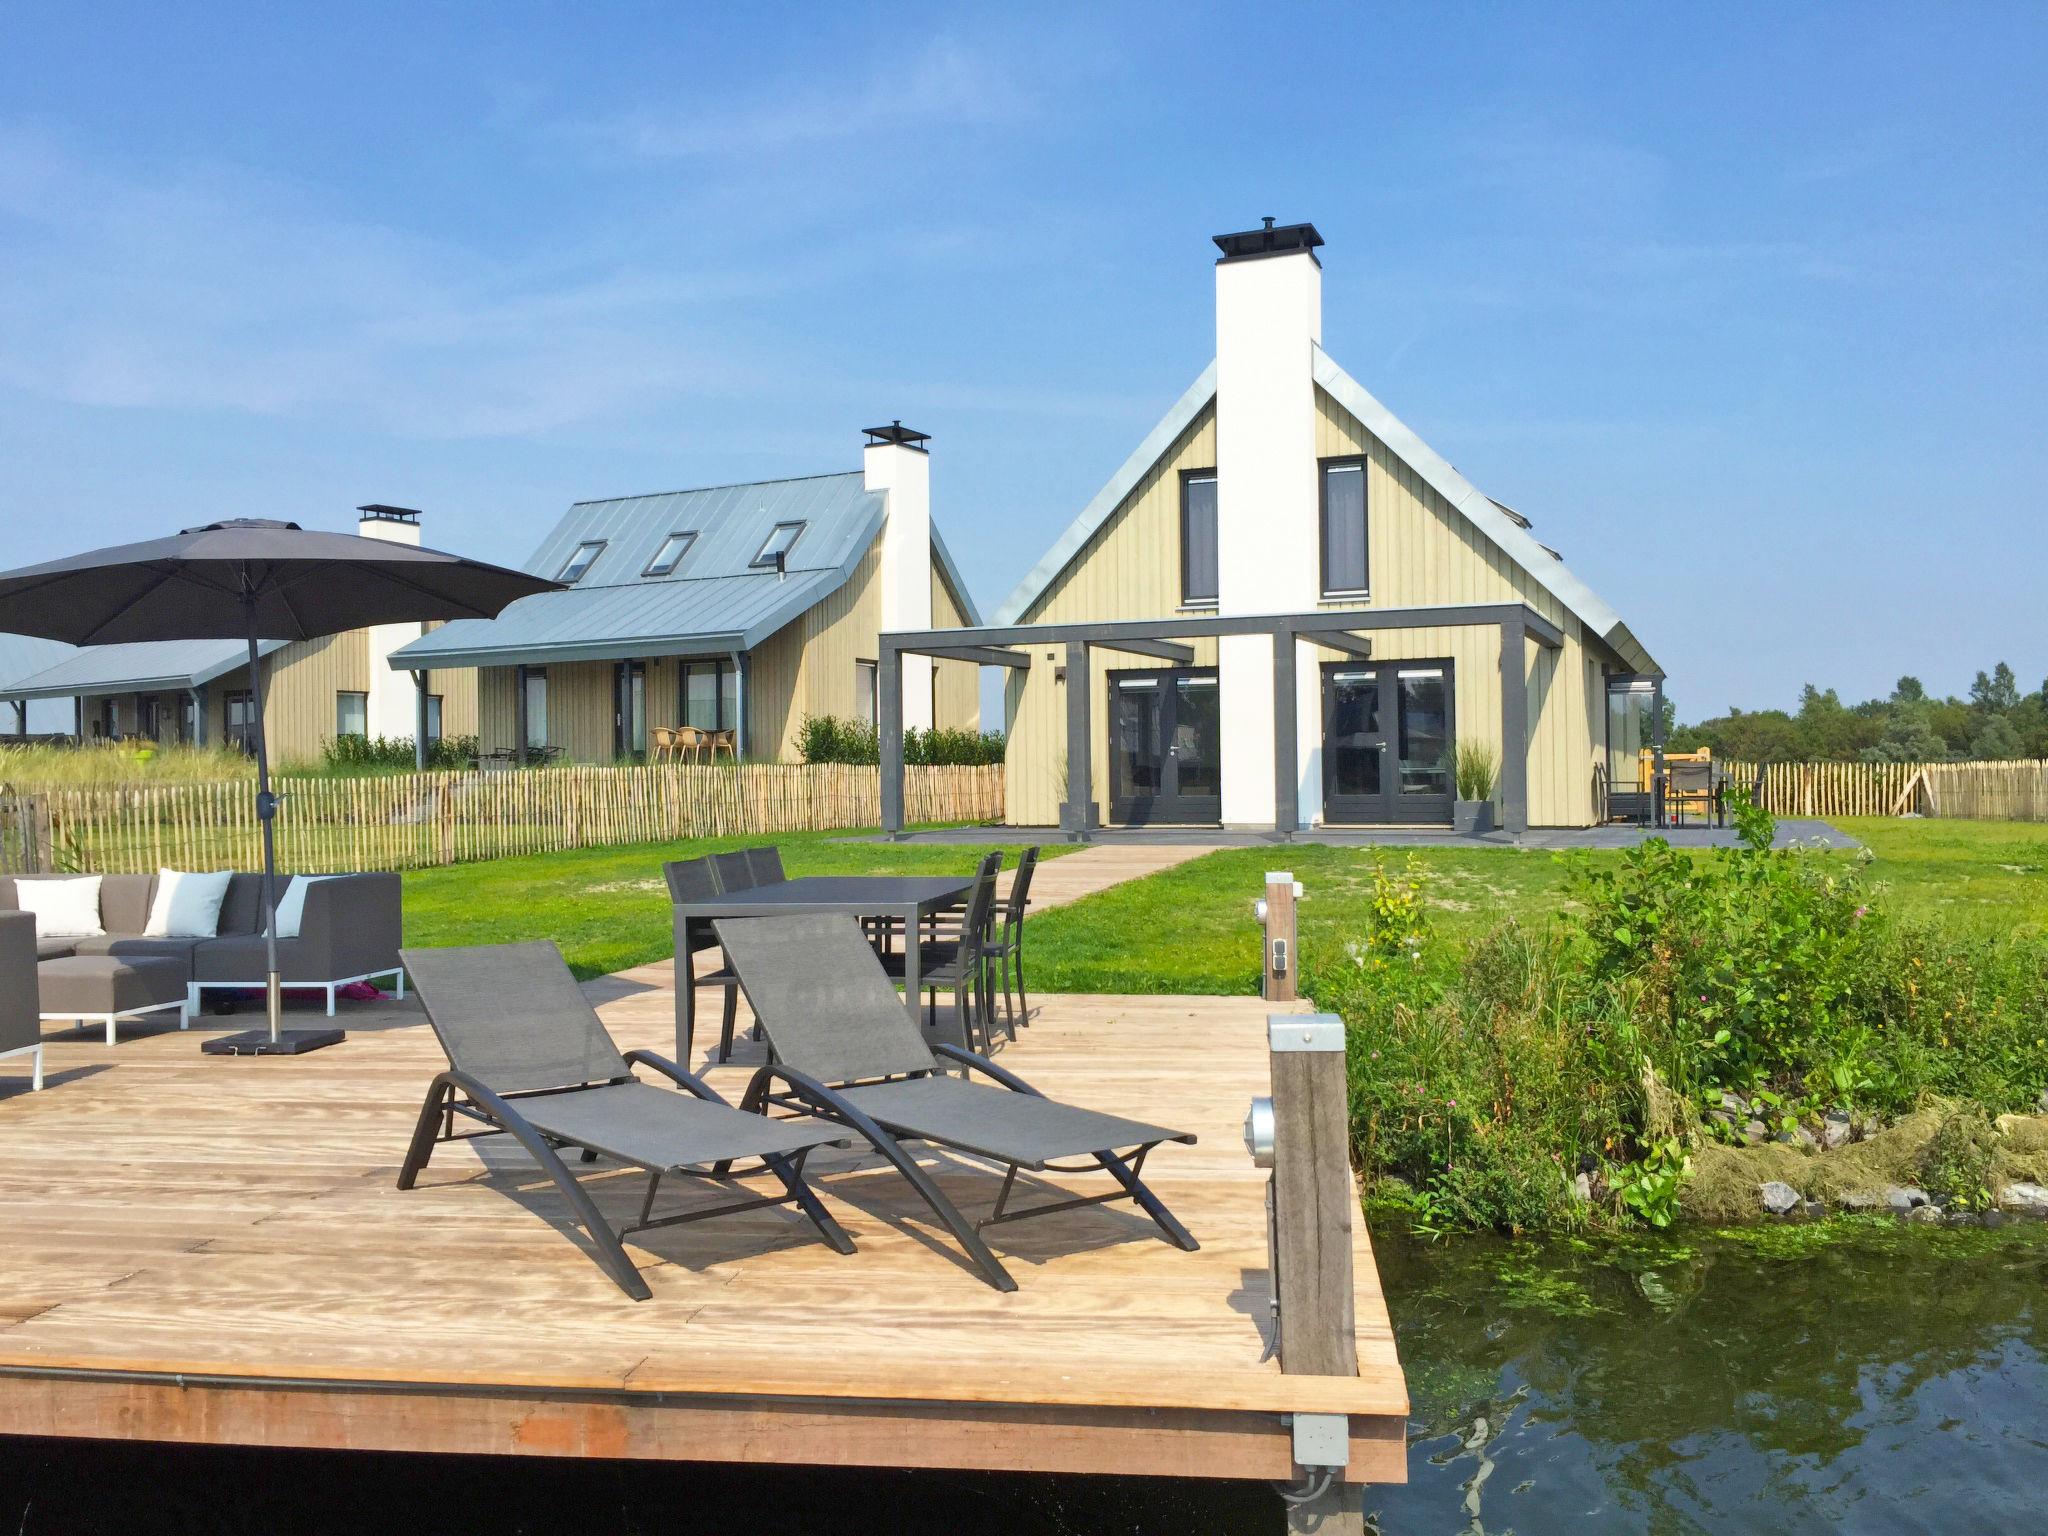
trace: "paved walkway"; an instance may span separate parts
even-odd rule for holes
[[[1096,844],[1040,863],[1034,873],[1030,896],[1033,911],[1063,905],[1117,884],[1152,875],[1207,854],[1220,845],[1212,841],[1167,844],[1125,842]],[[1006,896],[1015,871],[1006,867],[999,883],[999,895]]]

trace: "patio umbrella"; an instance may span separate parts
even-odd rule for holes
[[[248,646],[258,778],[257,812],[262,833],[268,1029],[208,1041],[204,1049],[215,1053],[296,1054],[343,1039],[340,1029],[281,1030],[273,824],[277,802],[269,781],[260,642],[302,640],[378,624],[491,617],[520,597],[556,589],[558,584],[443,552],[269,520],[241,518],[186,530],[172,537],[119,546],[0,574],[0,630],[86,645],[194,639],[243,639]]]

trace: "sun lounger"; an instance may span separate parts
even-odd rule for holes
[[[621,1238],[634,1232],[774,1205],[793,1204],[838,1252],[851,1253],[855,1245],[803,1181],[803,1160],[821,1144],[851,1145],[844,1129],[812,1119],[768,1119],[733,1108],[700,1080],[655,1053],[637,1050],[621,1055],[552,942],[405,950],[400,953],[450,1065],[428,1090],[397,1185],[410,1190],[438,1142],[501,1134],[512,1135],[547,1172],[588,1234],[598,1263],[627,1294],[644,1301],[652,1292],[622,1248]],[[782,1192],[656,1218],[651,1213],[662,1178],[669,1174],[727,1181],[734,1161],[755,1162],[781,1185]],[[650,1177],[639,1220],[614,1230],[558,1154],[576,1148],[586,1163],[602,1156],[645,1169]],[[635,1079],[636,1064],[668,1077],[683,1092],[672,1091]],[[457,1133],[457,1118],[483,1123],[485,1130]]]
[[[1190,1251],[1199,1245],[1139,1178],[1146,1155],[1161,1142],[1194,1142],[1195,1136],[1050,1100],[991,1060],[949,1044],[927,1045],[854,918],[840,915],[718,919],[714,927],[777,1059],[757,1072],[741,1107],[763,1111],[775,1106],[830,1119],[857,1132],[895,1166],[955,1237],[983,1277],[1000,1291],[1016,1285],[979,1235],[986,1226],[1129,1198],[1149,1215],[1171,1243]],[[1005,1172],[991,1215],[971,1224],[901,1146],[916,1140],[994,1163]],[[1019,1172],[1105,1172],[1118,1186],[1107,1193],[1010,1208]],[[949,1076],[949,1062],[992,1080],[984,1083]]]

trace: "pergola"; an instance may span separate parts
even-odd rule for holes
[[[1273,643],[1275,833],[1289,838],[1298,823],[1297,641],[1305,641],[1362,658],[1371,656],[1370,632],[1437,627],[1494,627],[1499,633],[1501,663],[1501,793],[1506,830],[1517,834],[1527,829],[1528,696],[1525,647],[1529,640],[1555,651],[1563,645],[1561,630],[1523,603],[1503,603],[1376,609],[1332,609],[1276,615],[1202,615],[1155,619],[1044,623],[885,633],[880,638],[880,742],[882,827],[894,835],[905,828],[901,657],[912,654],[1020,669],[1032,666],[1031,648],[1065,646],[1068,800],[1061,805],[1061,830],[1085,839],[1094,826],[1090,660],[1095,649],[1192,664],[1192,638],[1258,635],[1271,637]]]

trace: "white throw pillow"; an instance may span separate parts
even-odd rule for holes
[[[280,939],[300,937],[306,896],[311,884],[334,876],[308,876],[300,875],[292,877],[277,906],[277,935]]]
[[[232,872],[192,873],[161,869],[158,876],[155,893],[144,930],[145,937],[213,938],[218,934],[219,917]]]
[[[19,879],[15,884],[18,909],[34,914],[38,937],[98,937],[105,933],[100,914],[101,876],[94,875],[54,879]]]

